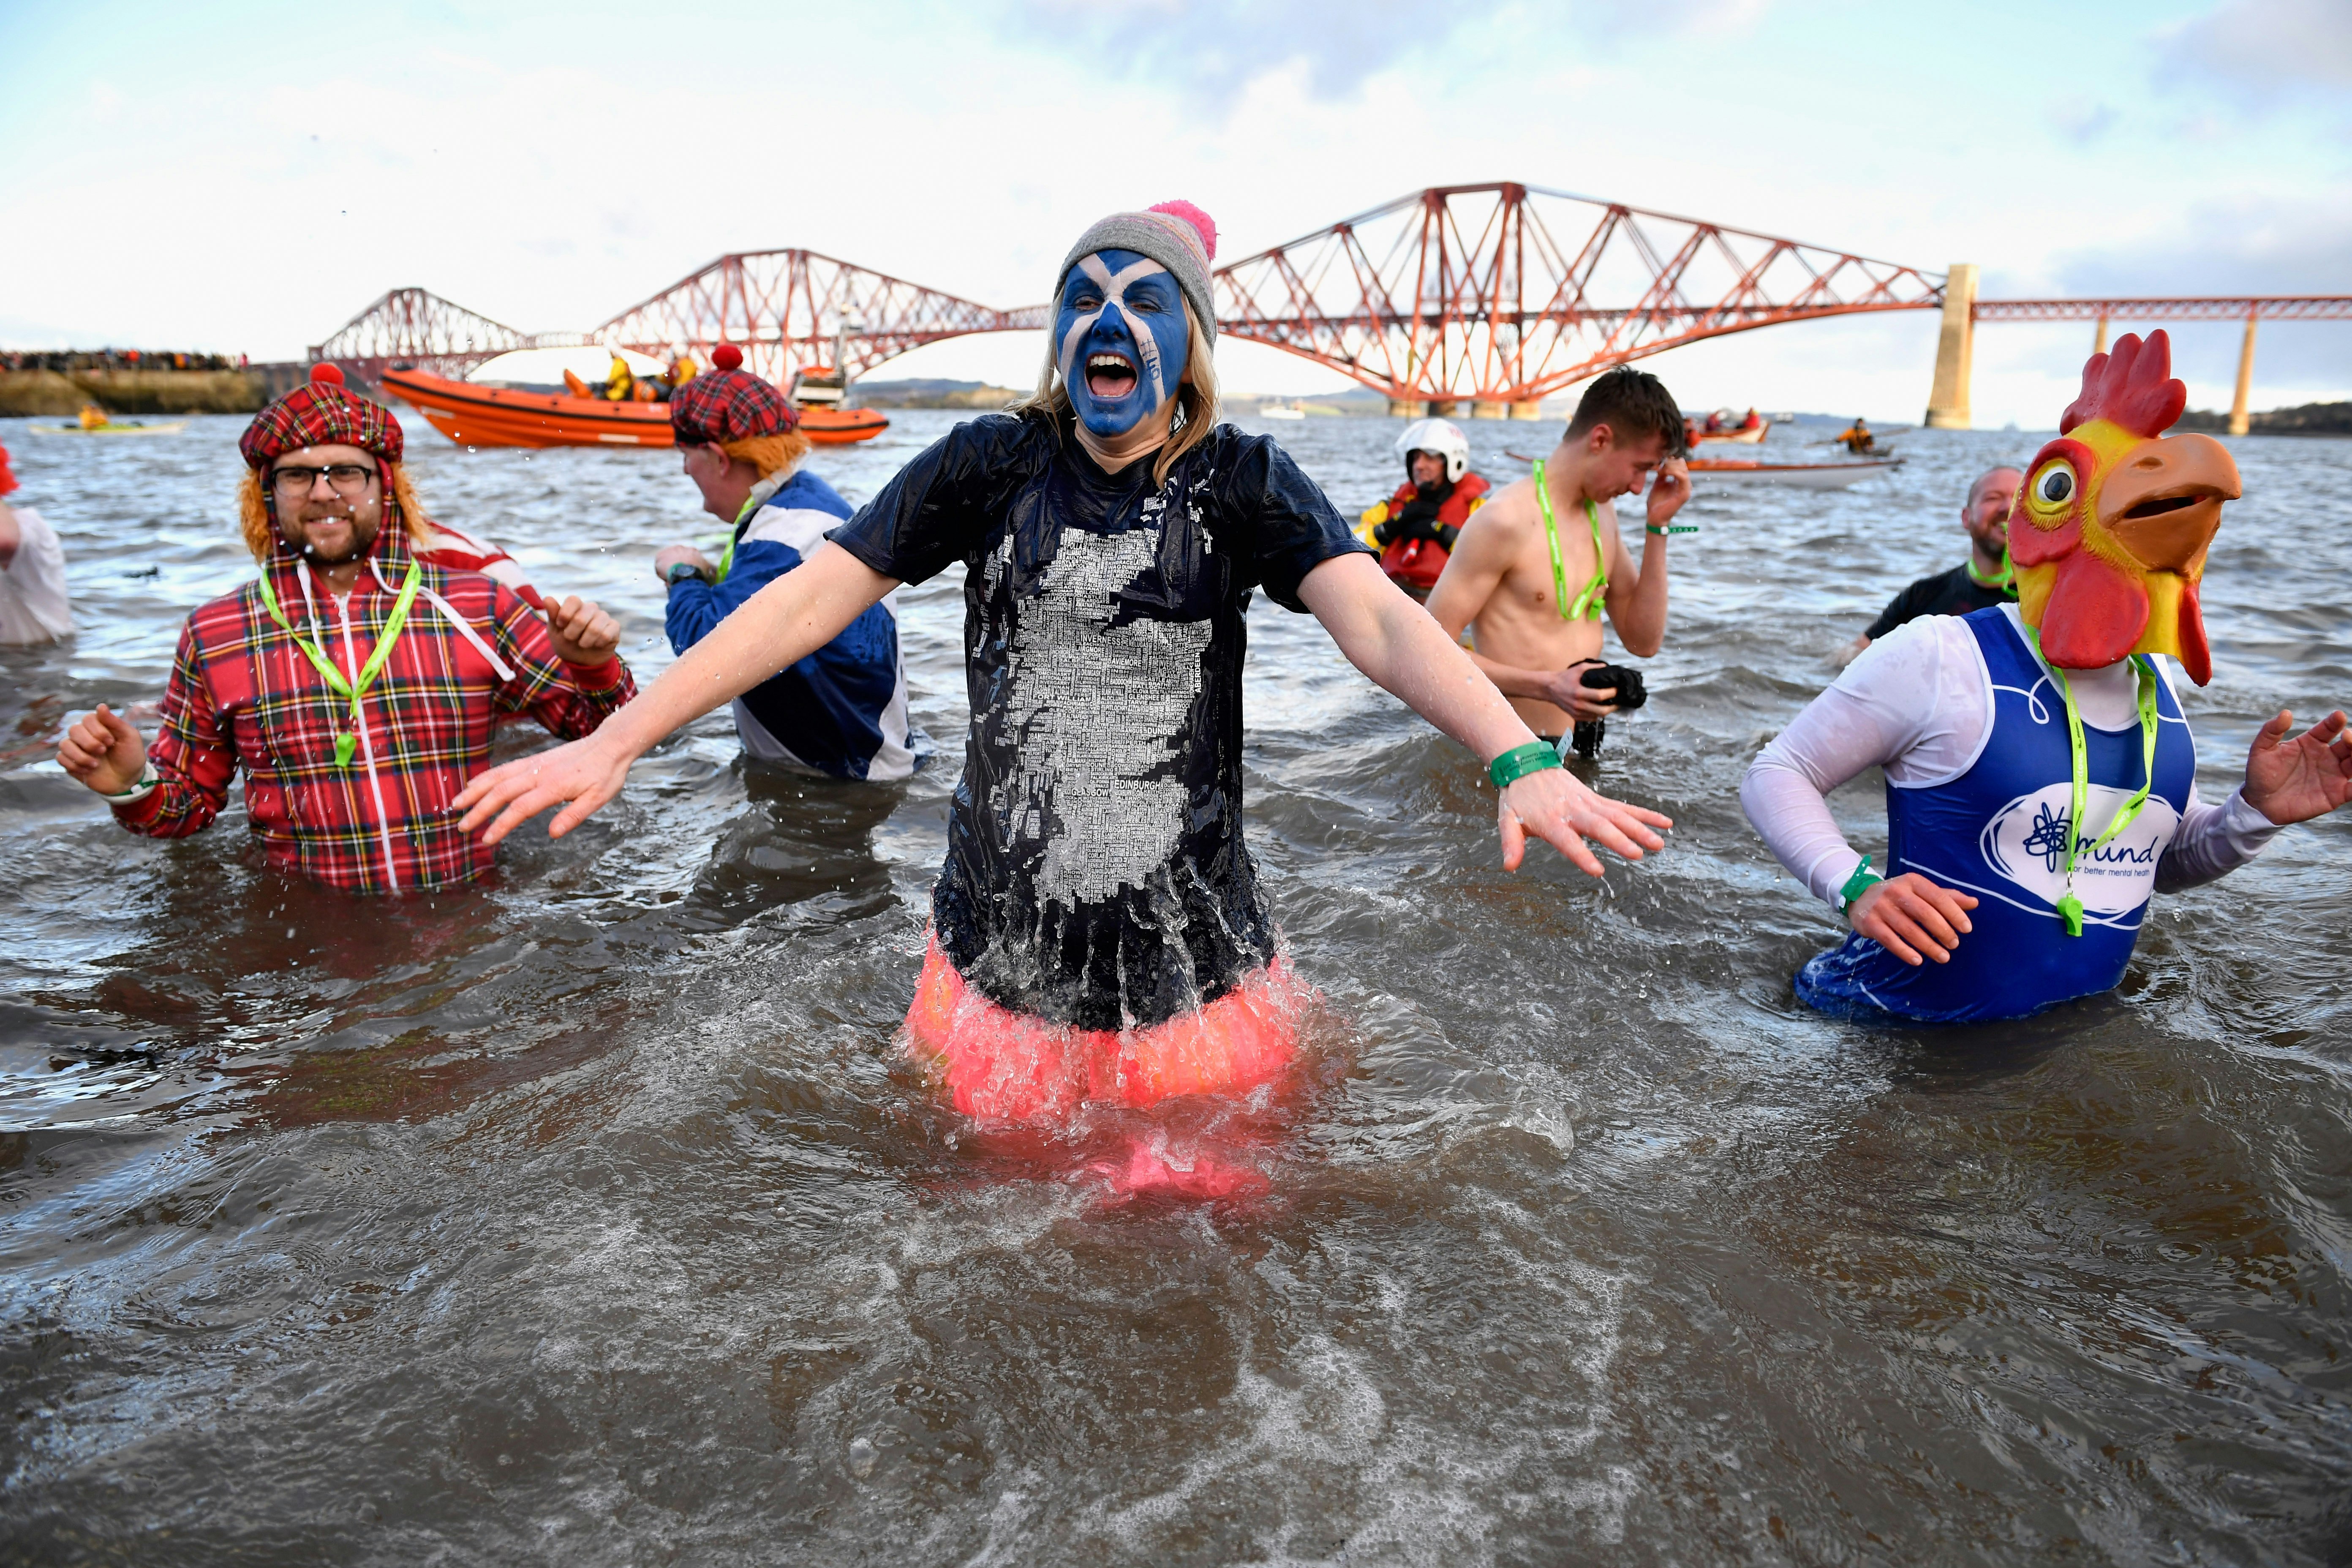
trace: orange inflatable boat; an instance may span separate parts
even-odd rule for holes
[[[565,446],[635,446],[668,447],[674,445],[667,404],[656,402],[621,402],[481,385],[411,370],[387,370],[380,378],[386,392],[410,405],[441,433],[461,445],[541,447]],[[887,427],[888,420],[877,410],[859,408],[805,408],[801,411],[801,429],[814,445],[845,445],[872,438]]]

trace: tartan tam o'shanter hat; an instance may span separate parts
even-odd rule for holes
[[[722,445],[731,441],[788,433],[797,427],[799,416],[781,392],[766,380],[741,369],[742,353],[733,344],[721,344],[712,353],[712,369],[688,381],[673,392],[668,406],[675,438],[680,445]]]
[[[331,363],[313,365],[307,382],[262,409],[241,437],[238,449],[250,468],[263,469],[285,453],[320,445],[337,444],[356,447],[390,464],[401,461],[405,440],[399,422],[388,409],[347,390],[341,371]]]

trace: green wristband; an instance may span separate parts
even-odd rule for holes
[[[1645,523],[1645,531],[1650,534],[1660,536],[1690,534],[1700,531],[1696,525],[1673,525],[1664,528]]]
[[[1497,788],[1503,788],[1531,773],[1563,765],[1559,755],[1551,746],[1540,742],[1532,742],[1507,751],[1495,758],[1489,764],[1489,776]]]
[[[1864,855],[1854,870],[1839,890],[1839,909],[1841,912],[1850,909],[1854,900],[1871,887],[1884,880],[1883,877],[1870,868],[1870,856]]]

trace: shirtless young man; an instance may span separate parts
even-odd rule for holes
[[[1557,742],[1576,723],[1602,720],[1616,710],[1615,687],[1581,685],[1582,667],[1600,661],[1603,609],[1628,652],[1641,658],[1657,653],[1667,619],[1666,535],[1689,493],[1682,414],[1661,381],[1622,365],[1592,382],[1560,442],[1529,477],[1501,490],[1466,521],[1426,608],[1456,641],[1466,626],[1475,627],[1474,660],[1537,735]],[[1654,475],[1647,500],[1647,533],[1642,562],[1637,567],[1620,538],[1613,500],[1640,492]]]

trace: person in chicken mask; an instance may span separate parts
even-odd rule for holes
[[[1272,439],[1216,423],[1211,221],[1187,203],[1103,218],[1073,245],[1054,280],[1053,324],[1037,395],[1012,410],[961,425],[912,460],[824,545],[727,618],[590,742],[500,773],[467,793],[465,824],[494,840],[535,812],[567,802],[550,829],[560,835],[621,790],[630,763],[667,732],[821,646],[894,587],[963,564],[971,724],[908,1036],[961,1112],[984,1119],[1060,1121],[1086,1101],[1144,1109],[1175,1094],[1241,1095],[1282,1075],[1292,1058],[1294,999],[1242,821],[1244,615],[1255,590],[1318,617],[1356,666],[1473,751],[1498,787],[1505,865],[1517,868],[1530,831],[1597,876],[1587,837],[1628,859],[1660,847],[1664,816],[1598,796],[1565,772],[1456,645],[1387,580],[1323,495]]]
[[[2007,529],[2019,600],[1959,616],[1922,617],[1878,640],[1756,758],[1742,786],[1742,805],[1776,858],[1850,921],[1851,935],[1797,973],[1797,994],[1822,1011],[1948,1024],[2018,1017],[2119,984],[2152,895],[2208,882],[2251,860],[2284,826],[2325,815],[2352,797],[2352,742],[2342,710],[2290,741],[2293,713],[2281,710],[2253,738],[2242,785],[2219,806],[2199,799],[2190,731],[2158,655],[2168,655],[2200,686],[2211,678],[2198,589],[2223,503],[2241,493],[2229,451],[2204,435],[2163,436],[2186,404],[2161,331],[2089,359],[2080,395],[2033,461]],[[1890,836],[1885,876],[1844,841],[1822,797],[1872,765],[1885,769]]]
[[[1395,494],[1362,512],[1357,535],[1380,550],[1381,569],[1413,599],[1425,602],[1444,567],[1464,524],[1483,504],[1491,486],[1484,478],[1469,470],[1469,446],[1464,432],[1449,421],[1431,417],[1408,426],[1395,447],[1403,458],[1407,477]]]

